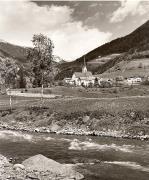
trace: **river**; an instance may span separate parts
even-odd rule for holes
[[[9,158],[13,158],[13,163],[20,163],[27,158],[34,155],[38,154],[42,154],[61,163],[68,163],[75,164],[79,172],[85,175],[85,180],[149,180],[149,145],[148,141],[144,141],[123,139],[116,139],[108,137],[80,136],[63,135],[49,134],[27,133],[17,132],[13,131],[1,130],[0,133],[0,154],[1,154]]]

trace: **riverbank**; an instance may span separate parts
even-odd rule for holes
[[[149,111],[146,109],[142,110],[138,110],[134,109],[130,110],[126,109],[126,110],[112,112],[105,109],[80,111],[70,112],[59,112],[53,111],[48,107],[30,107],[26,108],[21,108],[13,109],[12,111],[8,110],[0,110],[0,129],[4,129],[11,130],[32,132],[43,133],[55,133],[59,134],[82,135],[105,136],[111,137],[120,138],[125,138],[145,140],[149,140]]]
[[[2,180],[11,179],[30,180],[34,179],[41,180],[70,180],[74,179],[78,180],[83,179],[84,176],[76,171],[75,171],[73,166],[68,164],[61,164],[57,162],[42,155],[36,155],[27,159],[20,164],[14,164],[10,163],[8,159],[2,155],[0,153],[0,179]]]

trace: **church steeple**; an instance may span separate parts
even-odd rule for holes
[[[84,64],[82,68],[82,73],[86,73],[87,71],[86,63],[85,56],[84,57]]]

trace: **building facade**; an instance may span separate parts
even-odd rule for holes
[[[82,72],[74,72],[71,79],[68,80],[68,78],[65,78],[65,82],[69,84],[73,84],[72,83],[76,86],[83,86],[88,87],[89,85],[93,85],[95,80],[95,78],[92,73],[91,71],[88,71],[86,66],[85,64],[82,68]]]

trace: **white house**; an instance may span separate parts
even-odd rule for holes
[[[74,85],[74,80],[73,82],[72,78],[65,78],[64,80],[66,84]]]
[[[106,83],[112,84],[113,80],[110,78],[98,78],[98,82],[100,86],[102,83],[103,82],[108,82]]]
[[[142,82],[142,78],[138,77],[129,77],[131,78],[127,78],[125,81],[126,84],[129,85],[138,85]]]

